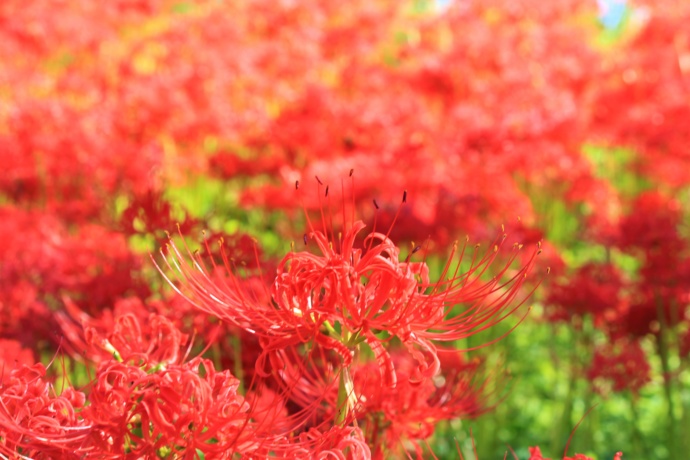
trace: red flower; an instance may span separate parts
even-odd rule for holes
[[[641,347],[639,341],[630,341],[624,339],[615,343],[608,343],[595,351],[587,376],[599,392],[605,391],[607,383],[613,391],[619,392],[628,389],[634,393],[638,393],[641,388],[651,380],[651,367],[647,361],[645,352]]]
[[[680,204],[676,200],[656,191],[642,193],[632,204],[632,213],[624,218],[620,224],[620,239],[619,244],[622,249],[629,250],[642,249],[647,255],[660,254],[671,256],[686,247],[680,236],[677,228],[681,220]]]
[[[305,239],[307,250],[289,252],[278,266],[277,275],[266,289],[271,293],[271,301],[261,301],[235,272],[226,255],[225,262],[226,274],[221,274],[213,259],[210,267],[206,266],[201,255],[190,251],[186,246],[181,250],[170,240],[167,253],[163,252],[169,272],[173,272],[180,282],[178,287],[164,274],[174,287],[199,309],[257,335],[260,339],[265,353],[312,341],[339,352],[346,366],[351,362],[350,348],[366,340],[375,355],[388,386],[395,386],[395,375],[385,344],[394,336],[399,338],[418,363],[410,378],[417,380],[434,376],[439,368],[435,343],[462,339],[502,321],[523,303],[515,299],[534,261],[534,254],[521,269],[512,270],[511,265],[521,246],[516,244],[509,262],[494,273],[490,267],[499,254],[503,239],[498,240],[482,257],[475,247],[466,271],[461,271],[461,262],[452,262],[458,251],[462,262],[467,251],[467,243],[460,248],[456,243],[439,281],[431,282],[426,262],[410,262],[416,248],[402,261],[399,248],[385,234],[374,230],[358,242],[358,235],[366,226],[360,221],[344,225],[344,231],[336,238],[323,213],[323,231],[317,230],[312,223]]]
[[[414,371],[414,363],[403,353],[396,351],[392,355],[398,380],[395,391],[390,391],[376,371],[376,363],[368,363],[354,368],[354,390],[357,400],[356,413],[368,438],[368,442],[373,451],[377,453],[386,452],[390,455],[397,452],[402,448],[409,449],[411,443],[418,447],[427,439],[432,436],[438,423],[444,420],[460,419],[464,420],[478,416],[490,409],[493,394],[478,362],[465,362],[458,352],[440,354],[444,365],[440,374],[433,379],[417,382],[411,381],[410,377]]]
[[[574,316],[592,315],[598,325],[607,318],[607,313],[615,313],[621,301],[620,294],[623,285],[622,276],[615,266],[608,264],[598,264],[590,263],[581,267],[572,275],[567,277],[553,287],[547,298],[546,302],[549,306],[547,310],[547,316],[551,321],[564,320],[568,321]]]
[[[134,362],[119,362],[113,361],[102,364],[97,371],[97,377],[89,396],[90,404],[82,413],[94,426],[93,443],[103,451],[118,454],[129,452],[138,456],[156,456],[167,450],[180,454],[191,453],[198,449],[205,453],[218,455],[230,452],[250,452],[260,444],[261,438],[248,429],[250,407],[238,393],[239,381],[227,371],[217,373],[209,360],[195,359],[187,363],[164,366],[154,362],[147,362],[144,354]]]
[[[80,417],[78,411],[85,402],[84,394],[67,387],[58,397],[50,383],[45,380],[46,369],[41,363],[30,366],[22,366],[11,371],[9,378],[0,388],[0,453],[14,458],[19,453],[26,458],[46,459],[53,458],[79,458],[74,453],[85,441],[91,433],[91,426]]]
[[[10,375],[13,370],[22,366],[29,366],[35,363],[34,355],[31,350],[22,348],[21,344],[14,340],[9,340],[0,338],[0,384],[5,384],[8,382]]]
[[[549,460],[547,457],[543,457],[539,447],[529,447],[530,456],[528,460]],[[594,460],[590,457],[586,456],[582,454],[576,454],[572,457],[565,455],[561,460]],[[622,453],[618,451],[614,456],[613,460],[622,460]]]

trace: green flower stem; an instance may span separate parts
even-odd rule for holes
[[[242,346],[240,338],[238,335],[232,335],[230,339],[233,352],[233,359],[234,363],[233,370],[235,376],[239,381],[238,392],[243,395],[245,394],[244,387],[243,369],[242,356]]]
[[[663,301],[657,293],[656,300],[657,311],[660,327],[657,337],[657,351],[660,358],[663,374],[663,382],[664,394],[666,399],[668,414],[668,446],[670,453],[670,458],[681,458],[675,455],[679,453],[677,447],[677,422],[675,414],[676,410],[673,392],[673,386],[669,359],[668,328],[664,311]]]
[[[337,403],[337,409],[336,424],[340,425],[344,423],[347,418],[348,412],[348,394],[346,378],[346,372],[344,368],[340,374],[338,394]]]
[[[648,457],[643,435],[638,423],[639,419],[639,415],[637,407],[637,400],[636,402],[637,395],[631,392],[628,392],[628,397],[631,416],[632,420],[631,427],[631,435],[633,452],[631,454],[646,458]]]
[[[574,329],[570,337],[571,343],[571,352],[569,356],[568,369],[569,374],[566,377],[568,381],[567,393],[563,405],[563,409],[559,423],[554,425],[554,430],[552,434],[552,444],[551,449],[555,452],[562,448],[568,437],[573,425],[572,420],[572,415],[576,388],[576,380],[578,377],[578,361],[577,354],[578,336]]]

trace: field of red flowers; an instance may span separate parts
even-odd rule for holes
[[[0,459],[136,459],[333,458],[546,459],[683,459],[690,448],[690,3],[680,0],[409,0],[107,0],[1,0],[0,5]],[[622,14],[614,23],[603,19],[614,6]]]

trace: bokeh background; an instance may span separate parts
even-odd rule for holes
[[[302,205],[288,192],[295,180],[314,185],[314,176],[337,187],[353,168],[360,215],[370,223],[375,198],[380,206],[379,226],[391,221],[404,189],[409,198],[391,234],[402,245],[428,240],[438,267],[456,238],[489,243],[503,230],[526,245],[543,241],[531,311],[515,331],[494,345],[468,353],[512,374],[508,393],[488,415],[440,424],[429,444],[439,458],[456,458],[456,443],[471,458],[470,428],[480,459],[502,458],[509,445],[521,459],[534,444],[551,456],[560,456],[574,427],[571,449],[606,460],[622,449],[626,459],[681,459],[690,451],[690,327],[689,193],[690,175],[690,3],[684,1],[480,0],[409,1],[255,0],[228,2],[213,0],[2,0],[0,9],[0,362],[50,360],[65,333],[65,299],[94,316],[132,299],[155,299],[161,280],[149,258],[178,225],[187,236],[225,235],[239,259],[254,260],[249,235],[257,239],[266,259],[283,254],[303,233]],[[516,324],[514,320],[457,346],[470,348],[501,336]]]

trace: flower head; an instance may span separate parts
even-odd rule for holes
[[[258,336],[266,353],[313,341],[338,352],[346,365],[350,364],[355,347],[366,341],[374,354],[389,386],[395,386],[394,368],[386,347],[393,337],[399,339],[418,363],[410,379],[417,380],[433,377],[439,370],[436,343],[461,339],[492,326],[506,318],[522,304],[521,287],[534,262],[535,251],[524,266],[513,270],[512,263],[523,246],[516,244],[506,264],[494,271],[493,264],[502,251],[504,234],[482,255],[478,244],[473,250],[468,247],[469,237],[463,245],[455,244],[438,280],[432,282],[426,257],[421,261],[411,261],[417,252],[425,253],[420,245],[402,259],[400,248],[389,238],[390,230],[386,233],[374,229],[361,238],[366,224],[347,215],[354,214],[343,198],[341,230],[336,234],[333,214],[320,210],[321,230],[307,215],[308,231],[304,238],[305,250],[290,250],[278,265],[276,276],[265,285],[271,300],[261,300],[265,296],[255,294],[255,288],[238,275],[230,259],[224,252],[225,272],[212,260],[208,265],[201,254],[191,251],[186,245],[181,249],[170,238],[167,253],[163,252],[168,270],[160,270],[176,289],[199,309]],[[178,283],[167,276],[169,272],[175,273]],[[319,196],[324,195],[319,182]]]

